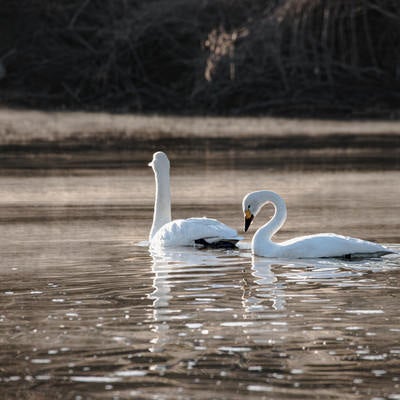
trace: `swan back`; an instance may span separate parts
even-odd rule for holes
[[[198,241],[204,242],[203,245],[211,245],[216,244],[219,242],[231,242],[234,244],[242,239],[233,228],[230,227],[217,220],[203,217],[204,218],[191,218],[174,220],[166,224],[160,229],[158,231],[150,242],[151,247],[155,248],[159,247],[178,246],[192,246]]]

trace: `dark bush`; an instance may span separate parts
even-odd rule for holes
[[[269,113],[325,113],[329,114],[374,113],[380,110],[395,110],[400,104],[400,3],[396,0],[266,0],[262,1],[216,0],[66,0],[5,0],[0,16],[0,58],[7,74],[0,75],[0,99],[3,104],[50,108],[93,109],[120,111],[224,114]]]

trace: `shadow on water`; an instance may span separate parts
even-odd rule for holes
[[[151,226],[154,180],[151,170],[142,168],[83,170],[58,170],[51,173],[0,175],[0,247],[2,279],[0,285],[0,381],[2,397],[6,399],[54,398],[59,399],[107,398],[170,399],[331,399],[400,398],[399,306],[400,258],[395,254],[381,258],[350,261],[328,259],[312,260],[283,260],[252,257],[248,248],[253,232],[245,233],[245,242],[239,250],[206,250],[183,248],[152,252],[144,244]],[[242,167],[220,168],[206,162],[195,167],[184,163],[172,170],[173,216],[180,217],[209,215],[239,229],[242,225],[241,199],[246,192],[267,187],[280,193],[288,202],[288,220],[276,240],[322,231],[333,231],[393,245],[400,250],[398,189],[400,180],[399,171],[281,171]],[[266,209],[255,224],[261,224],[272,212]]]

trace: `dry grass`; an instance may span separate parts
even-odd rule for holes
[[[110,144],[128,140],[137,141],[155,141],[173,139],[225,139],[234,139],[245,141],[247,137],[252,140],[259,138],[283,138],[290,140],[291,137],[317,137],[322,141],[324,137],[335,135],[360,136],[361,142],[363,136],[374,135],[393,135],[392,143],[399,143],[400,133],[400,122],[390,121],[350,121],[280,118],[264,117],[260,118],[240,117],[231,118],[219,117],[179,117],[163,116],[119,115],[104,113],[23,111],[2,109],[0,113],[0,146],[9,145],[27,145],[38,142],[47,143],[60,143],[71,140],[77,142],[94,142],[107,140]]]

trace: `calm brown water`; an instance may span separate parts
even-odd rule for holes
[[[151,255],[145,244],[151,224],[154,190],[151,168],[131,167],[127,169],[105,170],[70,169],[66,170],[9,171],[0,175],[0,280],[0,397],[6,399],[241,399],[400,399],[400,257],[396,255],[361,261],[321,260],[295,261],[252,258],[246,247],[237,251],[177,249]],[[246,192],[258,189],[274,189],[287,200],[288,220],[277,240],[304,234],[331,231],[386,243],[400,250],[400,171],[370,172],[316,172],[267,170],[261,167],[241,168],[192,163],[193,165],[172,165],[173,217],[204,216],[215,217],[240,230],[242,225],[241,199]],[[263,210],[250,233],[244,235],[248,244],[254,231],[271,215],[271,210]]]

